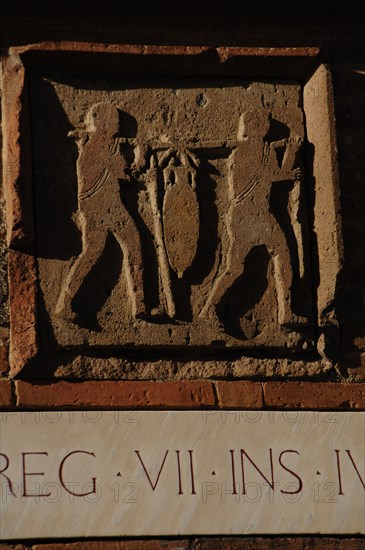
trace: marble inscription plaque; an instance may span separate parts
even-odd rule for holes
[[[44,342],[51,331],[54,346],[203,346],[212,345],[309,350],[315,345],[303,152],[305,132],[302,103],[302,87],[296,82],[251,82],[241,79],[128,78],[112,81],[31,77],[33,150],[39,290],[42,300],[40,319]]]
[[[315,412],[221,411],[206,410],[197,412],[125,411],[43,412],[3,413],[0,418],[0,477],[1,499],[0,539],[32,539],[60,537],[142,536],[208,534],[278,534],[290,533],[365,534],[364,413]]]

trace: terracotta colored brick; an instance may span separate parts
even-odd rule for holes
[[[30,547],[27,547],[21,544],[7,544],[5,543],[1,544],[0,542],[0,550],[24,550]]]
[[[244,538],[211,538],[196,540],[191,549],[198,550],[275,550],[279,549],[292,550],[303,550],[303,544],[302,539],[279,538],[269,539],[256,537]]]
[[[9,284],[10,316],[12,329],[11,348],[10,359],[11,357],[11,369],[13,374],[19,373],[29,360],[35,356],[38,350],[36,332],[37,328],[35,311],[36,305],[36,264],[34,256],[10,249],[8,254],[9,270]]]
[[[334,408],[345,409],[365,409],[365,384],[357,383],[339,384],[341,383],[311,382],[266,382],[264,385],[264,401],[267,406],[278,408],[298,408],[321,409],[330,409]]]
[[[275,550],[279,549],[288,550],[363,550],[365,547],[365,541],[360,539],[340,539],[329,537],[324,538],[320,537],[292,538],[288,537],[282,538],[264,538],[258,537],[232,538],[227,537],[223,538],[210,538],[196,539],[192,545],[192,550]]]
[[[329,537],[284,538],[240,537],[219,537],[196,538],[191,544],[188,540],[165,541],[161,540],[91,541],[69,543],[41,544],[32,546],[32,550],[150,550],[203,550],[276,550],[280,548],[287,550],[363,550],[365,546],[365,540],[357,538],[345,539],[340,539]],[[0,546],[0,550],[24,550],[22,545],[13,546],[5,544]]]
[[[358,539],[354,538],[352,539],[348,539],[340,540],[338,541],[338,545],[335,550],[364,550],[365,548],[365,539]]]
[[[0,380],[0,407],[8,407],[12,405],[12,385],[11,381],[5,380]]]
[[[32,550],[102,550],[187,550],[189,547],[189,542],[185,540],[177,541],[151,540],[145,540],[115,541],[104,541],[88,541],[64,544],[64,543],[33,545]]]
[[[63,381],[52,383],[37,384],[21,381],[16,381],[16,389],[19,406],[28,407],[118,407],[128,408],[133,407],[162,407],[191,408],[203,406],[211,406],[215,404],[215,398],[211,382],[203,381],[167,382],[91,381],[75,383]]]
[[[365,548],[365,541],[360,539],[338,539],[330,537],[325,538],[321,538],[307,537],[308,538],[301,539],[303,544],[303,550],[360,550]]]
[[[263,403],[262,392],[262,385],[260,382],[240,381],[233,382],[219,381],[216,385],[218,397],[218,402],[220,407],[247,408],[262,408]]]
[[[338,550],[338,540],[334,538],[313,538],[309,537],[303,540],[303,550]]]

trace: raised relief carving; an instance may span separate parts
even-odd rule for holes
[[[291,348],[301,351],[311,346],[312,332],[305,183],[302,164],[304,130],[299,86],[256,84],[246,89],[235,86],[225,89],[158,90],[158,102],[147,90],[116,92],[111,100],[99,93],[100,101],[90,103],[76,122],[68,140],[76,145],[74,159],[78,193],[77,212],[74,217],[81,239],[79,252],[63,260],[57,299],[49,310],[55,327],[55,337],[61,345],[179,345],[205,346],[214,343],[229,346]],[[41,282],[48,263],[40,261]],[[140,105],[143,94],[147,94],[143,109]],[[189,103],[192,114],[183,116]],[[219,117],[216,125],[211,122],[213,116]],[[58,84],[61,96],[66,93]],[[44,285],[46,302],[48,286]]]
[[[267,112],[259,110],[245,112],[240,117],[237,144],[229,160],[230,168],[228,180],[229,208],[227,219],[229,240],[230,242],[224,270],[216,279],[200,316],[212,319],[215,315],[215,309],[227,291],[243,272],[245,260],[254,246],[265,246],[274,263],[275,283],[278,305],[278,318],[280,324],[289,326],[305,322],[304,318],[293,313],[291,294],[293,276],[289,249],[286,237],[272,210],[271,199],[272,186],[274,182],[301,180],[301,168],[296,164],[303,140],[298,136],[270,143],[264,140],[270,128],[270,120]],[[277,153],[282,148],[282,159],[280,164]]]
[[[123,262],[133,314],[137,317],[145,313],[142,278],[143,274],[142,249],[139,234],[133,219],[121,200],[119,182],[126,178],[126,164],[119,152],[119,116],[116,107],[108,103],[98,103],[91,108],[86,117],[86,130],[79,140],[79,154],[77,163],[79,219],[82,230],[82,252],[73,265],[66,280],[55,312],[70,319],[75,319],[75,314],[72,310],[72,302],[88,274],[97,263],[103,253],[108,235],[113,234],[123,252]]]
[[[198,166],[198,162],[189,151],[181,151],[178,159],[173,155],[164,171],[165,193],[163,205],[163,220],[165,240],[170,266],[177,273],[178,277],[182,278],[186,269],[190,267],[196,255],[199,235],[199,206],[195,192],[196,184],[196,170]]]
[[[170,318],[174,318],[175,314],[175,306],[172,288],[169,264],[167,254],[163,232],[163,227],[161,219],[161,214],[159,206],[158,187],[158,172],[155,157],[151,155],[150,166],[146,174],[146,180],[148,195],[153,216],[154,239],[157,255],[158,265],[158,269],[161,280],[164,297],[166,313]]]

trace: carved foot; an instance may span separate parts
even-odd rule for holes
[[[167,322],[175,322],[174,318],[169,316],[163,309],[154,308],[150,311],[144,310],[137,313],[133,316],[137,319],[152,323]]]
[[[63,301],[61,302],[59,301],[56,307],[55,311],[55,315],[59,317],[63,318],[72,322],[76,321],[77,318],[77,314],[71,309],[71,305],[66,305]]]
[[[198,316],[199,320],[208,324],[210,328],[216,332],[220,333],[224,330],[224,326],[217,314],[215,307],[205,305],[201,311]]]
[[[208,320],[213,319],[217,317],[215,307],[210,304],[205,304],[205,305],[200,312],[198,316],[199,318]]]
[[[289,314],[284,317],[284,319],[279,323],[283,326],[289,328],[294,328],[299,326],[303,326],[308,324],[308,319],[305,317],[298,315],[293,314]]]
[[[151,313],[147,311],[141,311],[137,313],[134,316],[136,319],[145,321],[146,322],[150,322],[156,319],[156,315],[154,315]]]

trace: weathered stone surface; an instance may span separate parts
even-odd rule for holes
[[[206,410],[200,411],[56,411],[4,412],[1,416],[1,507],[0,538],[14,540],[64,537],[169,536],[254,534],[279,535],[304,533],[323,534],[365,534],[363,475],[365,413],[358,412],[276,411]]]
[[[331,77],[327,66],[321,65],[309,80],[304,88],[303,97],[303,103],[306,114],[306,122],[309,150],[314,162],[310,168],[312,181],[314,185],[316,198],[314,208],[314,232],[321,235],[317,242],[318,252],[319,279],[318,292],[318,324],[320,328],[320,333],[318,341],[318,350],[322,355],[330,357],[336,355],[338,348],[338,321],[335,310],[335,295],[338,282],[338,276],[343,263],[343,249],[342,232],[338,186],[339,175],[337,165],[337,149],[334,104]],[[324,224],[328,227],[325,232],[321,231]]]
[[[270,83],[196,79],[193,88],[187,88],[185,79],[135,79],[95,86],[92,81],[35,78],[32,85],[34,121],[34,158],[37,194],[36,221],[38,235],[39,281],[44,303],[41,325],[45,328],[49,318],[55,341],[62,346],[91,345],[205,345],[285,347],[301,351],[311,348],[311,312],[306,232],[302,152],[304,129],[299,85],[292,83]],[[57,110],[59,123],[52,129],[45,123]],[[62,202],[57,196],[62,188]]]
[[[57,378],[71,378],[117,379],[136,380],[134,379],[175,380],[214,378],[247,378],[261,376],[265,378],[274,376],[287,379],[310,376],[314,378],[322,378],[324,374],[336,376],[335,366],[328,361],[318,361],[309,362],[302,360],[275,358],[258,359],[254,357],[243,357],[233,361],[219,359],[215,360],[187,360],[183,361],[159,359],[150,361],[142,360],[122,359],[115,357],[106,359],[87,356],[77,356],[69,361],[67,357],[56,368],[53,375]]]
[[[160,352],[162,347],[176,354],[178,348],[203,348],[210,353],[222,348],[257,349],[264,356],[269,349],[286,356],[314,354],[316,346],[322,357],[335,358],[338,324],[333,306],[341,260],[340,224],[334,221],[338,203],[333,116],[330,78],[322,66],[304,88],[305,102],[302,106],[303,86],[298,82],[282,79],[245,81],[244,55],[262,58],[305,54],[296,51],[218,49],[200,77],[196,75],[208,48],[112,46],[49,43],[16,49],[5,64],[3,89],[13,89],[4,108],[4,159],[13,159],[14,168],[7,179],[8,233],[12,249],[10,283],[12,337],[10,355],[12,371],[15,375],[26,365],[48,366],[52,373],[74,375],[72,362],[101,362],[108,370],[110,349]],[[86,74],[75,52],[98,52],[98,72]],[[75,64],[50,77],[52,53],[57,48]],[[115,73],[117,55],[130,71],[132,58],[137,62],[135,71],[122,78]],[[243,76],[227,73],[218,64],[234,57]],[[319,318],[314,320],[313,289],[320,269]],[[329,128],[331,155],[320,145],[322,126]],[[324,166],[332,179],[311,176],[314,164]],[[309,218],[314,214],[317,244],[311,249]],[[331,199],[330,224],[321,209],[327,194]],[[165,57],[171,55],[179,68],[174,78]],[[33,228],[33,194],[25,179],[33,173],[35,232]],[[32,130],[32,152],[20,139]],[[34,59],[43,59],[42,71],[31,72]],[[321,325],[320,342],[315,342],[315,324]],[[306,139],[304,115],[308,118],[310,143]],[[315,125],[318,108],[324,125]],[[150,71],[144,72],[148,59],[153,60]],[[333,250],[335,263],[326,269]],[[64,370],[63,350],[69,355]],[[261,360],[254,360],[257,374]],[[311,201],[318,191],[320,201]],[[53,353],[60,354],[50,364]],[[103,73],[101,59],[107,64]]]
[[[11,346],[10,357],[12,372],[15,374],[21,370],[38,352],[38,340],[39,336],[37,332],[38,327],[36,317],[36,297],[37,293],[36,280],[36,260],[33,255],[10,249],[8,253],[10,288],[10,313],[12,322],[11,327]]]

